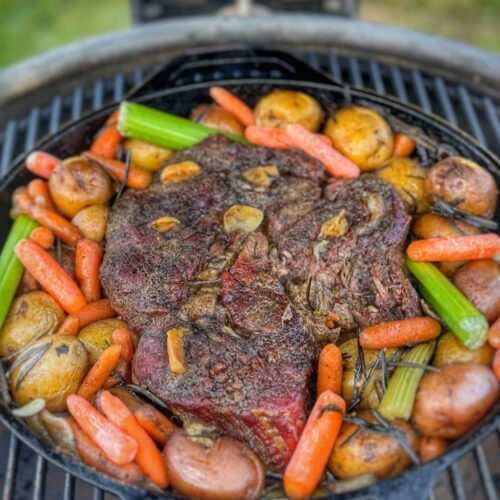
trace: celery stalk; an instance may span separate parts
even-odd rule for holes
[[[421,292],[424,298],[434,310],[439,317],[466,347],[473,350],[482,347],[487,339],[489,325],[486,319],[448,279],[432,264],[428,262],[418,262],[406,257],[406,264],[409,270],[415,277],[421,285]]]
[[[242,136],[225,132],[221,132],[175,115],[136,103],[124,101],[120,106],[119,121],[119,129],[124,136],[143,140],[164,147],[176,150],[180,150],[195,145],[210,136],[219,133],[239,142],[247,142]]]
[[[396,418],[409,419],[413,408],[417,387],[424,372],[424,368],[412,367],[397,367],[389,381],[388,385],[378,409],[379,413],[388,420],[392,420]],[[404,354],[401,361],[408,363],[413,363],[421,365],[427,365],[433,354],[436,342],[432,341],[417,345]]]
[[[39,226],[37,223],[24,215],[21,215],[16,218],[0,254],[0,328],[1,328],[9,310],[11,303],[22,277],[24,268],[23,266],[13,251],[15,245],[21,240],[27,238],[33,229]]]

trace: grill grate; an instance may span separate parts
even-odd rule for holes
[[[328,52],[303,52],[298,54],[312,66],[331,74],[336,80],[357,86],[372,88],[382,94],[393,94],[401,101],[414,104],[443,118],[473,135],[480,143],[500,155],[500,103],[490,96],[481,94],[462,84],[457,84],[440,77],[414,69],[404,69],[394,64],[390,64]],[[33,148],[37,140],[47,134],[56,132],[66,121],[79,119],[85,113],[99,108],[108,103],[119,100],[131,88],[140,82],[151,68],[138,68],[130,73],[119,73],[110,79],[99,79],[89,85],[76,86],[70,94],[53,97],[51,101],[32,108],[24,118],[8,121],[0,127],[0,178],[6,174],[9,166],[15,156]],[[75,478],[38,456],[5,429],[0,427],[0,447],[8,453],[0,454],[0,485],[4,500],[44,499],[61,497],[65,500],[91,498],[98,500],[115,498],[109,494]],[[473,451],[440,475],[430,496],[431,500],[454,500],[479,499],[496,500],[500,485],[500,462],[496,459],[500,445],[500,430],[489,436]]]

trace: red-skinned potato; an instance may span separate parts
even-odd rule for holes
[[[425,463],[437,458],[441,455],[448,449],[449,443],[447,440],[440,438],[424,436],[420,438],[418,452],[421,463]]]
[[[491,174],[485,169],[472,161],[461,157],[449,157],[433,165],[426,180],[427,191],[438,196],[448,203],[460,202],[455,206],[460,210],[483,217],[491,218],[495,211],[498,193],[495,181]]]
[[[190,117],[192,120],[208,127],[216,129],[223,132],[233,133],[239,135],[243,135],[244,131],[244,127],[236,118],[221,107],[214,104],[201,104],[192,110]]]
[[[443,366],[439,372],[428,372],[422,379],[418,388],[412,415],[412,419],[419,431],[425,436],[449,439],[456,439],[470,431],[484,417],[497,401],[498,395],[498,383],[492,370],[482,365],[460,363]]]
[[[186,496],[202,499],[226,500],[239,499],[258,499],[263,491],[265,478],[263,466],[253,451],[242,443],[232,438],[222,437],[213,440],[204,438],[202,440],[191,437],[184,431],[179,430],[172,435],[164,448],[163,453],[168,475],[174,489]]]
[[[477,308],[486,318],[491,324],[500,314],[500,270],[498,264],[493,260],[486,259],[469,262],[454,275],[453,282],[457,287]]]

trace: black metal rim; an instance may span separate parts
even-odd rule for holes
[[[147,492],[143,489],[126,484],[100,473],[76,459],[57,451],[29,430],[20,419],[13,416],[6,405],[0,403],[0,420],[22,441],[49,461],[75,476],[124,498],[183,498],[172,492],[161,495]],[[413,468],[394,478],[378,482],[372,486],[352,493],[335,495],[335,498],[344,499],[377,494],[381,488],[387,491],[409,481],[426,480],[429,489],[438,472],[455,461],[470,450],[478,443],[499,426],[498,404],[486,419],[470,433],[454,443],[446,453],[432,462]],[[500,176],[500,160],[490,151],[482,146],[473,138],[462,130],[450,126],[445,120],[433,114],[424,112],[416,106],[400,102],[394,98],[379,95],[373,92],[357,88],[349,88],[349,93],[353,98],[388,108],[396,114],[411,115],[425,127],[436,130],[464,148],[474,152],[496,176]],[[322,84],[292,80],[269,79],[217,80],[218,85],[230,87],[254,86],[258,88],[267,85],[291,87],[330,92],[342,96],[347,86]],[[56,134],[48,135],[38,141],[34,149],[50,149],[51,144],[64,138],[69,132],[84,129],[90,122],[105,118],[116,105],[114,104],[88,114],[76,122],[71,122],[61,128]],[[205,82],[166,90],[137,99],[144,102],[153,98],[180,95],[187,92],[207,90],[212,82]],[[8,175],[0,181],[1,192],[22,172],[27,153],[15,159]]]

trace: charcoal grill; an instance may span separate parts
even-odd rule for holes
[[[0,75],[0,100],[3,104],[0,138],[0,177],[5,176],[13,158],[34,146],[38,139],[48,133],[54,133],[66,122],[118,100],[156,66],[191,47],[212,45],[216,42],[241,42],[285,48],[313,66],[330,74],[339,82],[372,88],[381,94],[393,94],[401,101],[415,104],[472,134],[481,144],[500,154],[499,58],[459,45],[437,39],[399,30],[376,27],[356,21],[325,20],[321,17],[277,16],[273,18],[227,19],[212,18],[159,23],[136,29],[134,33],[124,33],[101,38],[22,65]],[[4,452],[0,457],[0,478],[3,488],[3,498],[103,498],[109,494],[62,471],[3,429],[0,435]],[[490,434],[470,452],[440,474],[430,498],[496,499],[500,481],[498,454],[500,433],[497,420],[489,424]],[[225,74],[215,72],[210,79],[228,78]],[[436,44],[446,52],[446,57],[436,54]],[[234,73],[231,78],[240,79],[242,74]],[[418,45],[409,49],[410,42]]]

